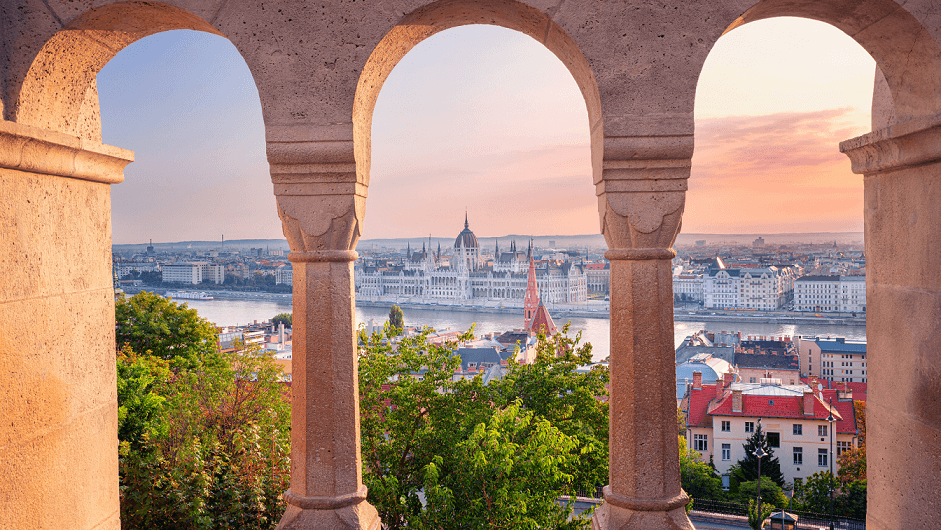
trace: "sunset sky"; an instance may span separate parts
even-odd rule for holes
[[[372,169],[364,238],[451,236],[461,230],[465,208],[479,237],[513,234],[586,234],[598,232],[597,204],[590,176],[587,114],[580,93],[565,67],[539,43],[520,33],[490,26],[471,26],[444,31],[419,45],[399,63],[382,89],[374,114]],[[760,233],[862,230],[862,178],[850,172],[848,159],[838,151],[837,142],[868,132],[874,62],[853,40],[829,25],[800,19],[776,19],[747,24],[722,37],[711,53],[699,81],[696,103],[696,145],[683,228],[688,233]],[[137,161],[126,168],[126,180],[112,190],[114,243],[169,241],[283,237],[275,206],[265,154],[263,125],[257,91],[244,61],[228,40],[208,34],[182,31],[159,34],[137,42],[118,54],[98,75],[104,142],[136,151]]]

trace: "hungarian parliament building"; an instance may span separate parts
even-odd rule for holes
[[[588,281],[584,265],[567,260],[548,260],[535,262],[531,243],[526,252],[518,251],[514,242],[506,252],[501,252],[497,243],[492,259],[483,259],[477,238],[465,218],[464,229],[457,235],[451,256],[443,255],[439,245],[437,253],[425,248],[421,250],[407,250],[404,262],[357,262],[355,271],[357,298],[361,300],[396,300],[417,303],[467,303],[477,305],[492,301],[500,301],[505,305],[522,306],[526,295],[529,273],[534,273],[539,296],[543,303],[551,304],[585,302],[588,298]]]

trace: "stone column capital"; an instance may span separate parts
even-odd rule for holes
[[[605,137],[601,172],[595,183],[599,204],[601,228],[609,247],[613,249],[667,249],[672,246],[680,227],[691,164],[693,141],[692,135],[672,135],[674,136]],[[652,250],[614,259],[652,259]]]
[[[850,158],[853,172],[859,174],[871,174],[888,172],[937,162],[941,161],[941,114],[911,120],[890,126],[840,143],[840,150]]]
[[[293,252],[291,261],[347,261],[348,254],[328,254],[334,252],[352,251],[358,242],[364,217],[369,171],[358,169],[354,152],[352,124],[330,124],[322,126],[268,126],[267,131],[267,153],[276,200],[285,235]]]

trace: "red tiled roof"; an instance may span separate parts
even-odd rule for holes
[[[823,390],[822,395],[815,392],[814,407],[814,414],[810,416],[803,413],[803,396],[779,396],[743,395],[743,412],[732,412],[732,393],[727,389],[720,400],[716,401],[716,385],[702,385],[702,389],[691,389],[688,398],[688,422],[690,426],[712,427],[711,416],[716,415],[761,418],[811,418],[817,420],[826,420],[829,414],[827,403],[832,399],[834,416],[837,420],[837,433],[855,434],[857,431],[852,400],[839,400],[837,396],[838,390]]]
[[[689,398],[688,415],[688,423],[692,426],[699,426],[708,427],[712,425],[711,418],[707,418],[709,403],[715,398],[716,392],[716,384],[710,385],[702,385],[702,389],[691,389]]]

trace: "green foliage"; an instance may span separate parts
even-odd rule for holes
[[[766,503],[778,508],[784,508],[788,506],[789,500],[782,489],[774,482],[770,478],[762,476],[761,481],[761,493],[762,503]],[[753,481],[749,481],[739,484],[738,495],[740,502],[745,503],[757,499],[758,493],[758,480]]]
[[[194,368],[204,356],[210,355],[218,349],[214,325],[199,317],[195,310],[187,308],[186,304],[178,304],[151,292],[143,291],[129,298],[122,296],[117,299],[115,308],[116,326],[116,349],[120,350],[127,347],[140,354],[148,354],[171,362],[174,367],[185,368]]]
[[[821,513],[829,513],[831,504],[831,494],[835,496],[835,492],[839,486],[839,481],[828,471],[815,473],[799,483],[795,484],[795,501],[801,509]]]
[[[369,489],[369,500],[378,510],[387,528],[571,528],[588,524],[580,518],[567,523],[570,508],[556,505],[559,495],[574,493],[576,484],[596,486],[596,470],[584,470],[582,464],[603,455],[606,475],[607,454],[595,423],[607,425],[606,406],[599,408],[595,395],[603,395],[606,375],[578,374],[565,368],[578,364],[588,349],[571,347],[560,357],[547,354],[554,346],[569,344],[562,340],[549,342],[535,364],[525,367],[512,363],[504,379],[484,385],[481,378],[453,381],[459,358],[452,353],[456,345],[438,346],[427,344],[424,335],[391,342],[397,331],[387,325],[384,336],[360,334],[360,364],[361,422],[364,481]],[[422,491],[429,502],[424,506],[418,498]]]
[[[815,473],[802,482],[795,484],[795,501],[801,509],[821,513],[831,513],[831,491],[832,493],[833,514],[860,519],[866,519],[866,508],[867,480],[854,480],[842,483],[827,471]]]
[[[138,448],[149,438],[165,434],[167,401],[164,396],[168,394],[168,382],[171,376],[167,361],[147,355],[139,355],[126,345],[117,355],[117,397],[119,405],[118,414],[118,435],[120,440],[132,447]]]
[[[759,506],[756,500],[751,500],[748,504],[747,516],[749,526],[754,530],[761,530],[763,523],[770,515],[774,509],[772,505],[763,503]]]
[[[272,322],[277,328],[282,322],[286,328],[292,327],[292,323],[293,313],[281,313],[272,318]]]
[[[679,446],[681,485],[690,497],[701,499],[719,500],[724,498],[722,487],[721,478],[713,465],[702,461],[700,453],[688,449],[686,439],[681,436],[678,438]]]
[[[867,507],[867,481],[864,479],[845,483],[841,488],[839,497],[836,498],[837,505],[836,509],[837,513],[846,516],[865,520]]]
[[[390,309],[389,316],[389,325],[400,333],[404,330],[404,314],[401,308],[397,305],[393,304]]]
[[[142,303],[123,303],[134,319],[162,320],[169,329],[164,335],[154,334],[158,343],[168,336],[174,338],[154,349],[144,342],[144,334],[136,338],[147,353],[137,354],[127,341],[117,356],[120,454],[119,459],[122,527],[132,529],[269,529],[275,526],[286,508],[281,498],[289,483],[290,463],[290,405],[281,382],[282,372],[272,359],[257,348],[226,353],[207,350],[203,333],[209,324],[193,314],[169,319],[181,309],[175,304],[156,301],[148,292]],[[198,332],[182,333],[172,328],[175,321]],[[186,344],[180,337],[191,337],[196,343]],[[167,356],[152,354],[166,347]]]
[[[558,333],[551,338],[539,335],[535,362],[524,365],[512,363],[505,377],[490,384],[492,390],[499,398],[499,403],[508,404],[518,399],[524,409],[533,411],[537,416],[545,419],[567,436],[576,440],[578,467],[573,471],[572,486],[580,491],[591,493],[608,482],[608,402],[600,399],[608,395],[609,371],[598,366],[587,372],[577,369],[591,363],[591,344],[581,342],[580,332],[573,337],[568,337],[569,323]]]
[[[463,464],[452,468],[449,474],[441,475],[439,466],[445,463],[439,456],[425,467],[425,489],[428,493],[428,504],[422,522],[416,526],[429,529],[448,528],[530,529],[575,527],[577,523],[567,524],[570,508],[558,505],[559,485],[572,479],[565,471],[575,468],[577,460],[572,453],[577,441],[566,436],[544,419],[538,417],[531,411],[524,411],[518,401],[502,409],[498,409],[485,423],[478,423],[468,438],[458,443],[452,455]]]
[[[841,483],[846,484],[852,482],[866,480],[866,447],[864,445],[860,447],[846,450],[838,457],[838,476]]]
[[[781,469],[779,459],[775,457],[773,449],[768,443],[759,421],[755,432],[743,445],[745,452],[745,458],[737,463],[736,473],[731,474],[731,479],[736,482],[746,482],[758,480],[759,474],[758,458],[754,454],[760,445],[767,455],[761,459],[760,472],[761,477],[768,477],[780,487],[784,488],[785,482]]]

